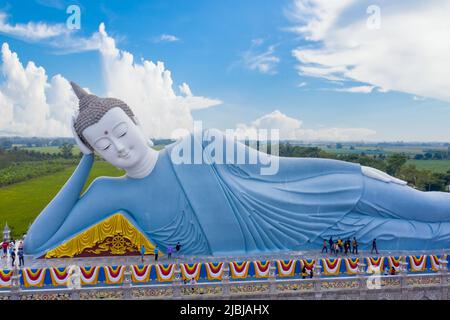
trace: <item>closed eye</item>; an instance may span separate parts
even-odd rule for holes
[[[111,145],[107,145],[104,149],[103,147],[103,150],[107,150],[110,146]]]
[[[119,136],[119,138],[125,136],[127,132],[125,132],[123,133]]]

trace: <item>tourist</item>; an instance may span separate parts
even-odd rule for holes
[[[323,243],[323,247],[321,252],[323,253],[325,251],[326,254],[327,252],[327,242],[324,238]]]
[[[354,254],[358,254],[358,244],[356,238],[357,237],[354,237],[352,243],[352,248],[353,246],[352,253]]]
[[[23,246],[21,247],[19,246],[18,250],[19,262],[19,266],[23,266],[25,265],[24,260],[24,253]]]
[[[330,249],[330,253],[333,254],[334,252],[334,242],[332,238],[331,236],[328,242],[329,242]]]
[[[154,249],[154,253],[155,261],[159,260],[158,259],[158,257],[159,251],[158,246],[157,245]]]
[[[338,242],[335,242],[334,245],[334,250],[336,257],[338,255],[339,251],[339,247]]]
[[[396,271],[394,267],[392,266],[391,265],[390,274],[391,275],[395,275],[396,273]]]
[[[180,242],[177,242],[176,246],[175,247],[177,254],[178,254],[181,249],[181,246]]]
[[[343,243],[341,238],[339,238],[337,242],[338,246],[338,248],[341,254],[343,251]]]
[[[306,266],[303,266],[301,274],[302,278],[303,279],[304,279],[308,276],[308,272],[307,271]]]
[[[173,252],[173,248],[170,244],[167,249],[168,259],[172,259],[171,258]]]
[[[310,268],[309,273],[310,278],[313,278],[313,269],[311,269]]]
[[[141,253],[140,251],[141,255],[141,261],[143,264],[144,260],[145,250],[145,247],[142,243],[141,248]]]
[[[16,253],[15,255],[15,250],[14,246],[11,246],[10,248],[10,252],[9,252],[11,259],[11,266],[14,267],[15,263]]]
[[[9,252],[7,252],[9,245],[9,243],[7,239],[5,239],[2,244],[3,251],[3,255],[2,258],[3,258],[7,257],[7,253]]]
[[[377,238],[373,239],[372,243],[372,247],[371,252],[372,253],[375,251],[377,255],[378,253],[376,239]]]

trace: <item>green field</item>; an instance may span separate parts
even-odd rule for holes
[[[49,146],[47,147],[23,147],[20,149],[26,150],[30,150],[43,153],[48,153],[53,154],[60,153],[59,147],[53,146]],[[74,146],[72,150],[72,154],[77,155],[79,154],[80,150],[77,145],[74,145]]]
[[[450,160],[409,160],[408,159],[407,164],[411,164],[416,166],[418,169],[425,170],[429,170],[433,172],[446,173],[449,169],[450,171]]]
[[[7,222],[12,231],[13,237],[19,237],[25,233],[29,225],[58,192],[73,172],[75,167],[72,166],[54,174],[43,176],[2,188],[0,188],[0,229]],[[124,172],[103,161],[96,161],[85,186],[86,187],[90,184],[92,180],[99,176],[121,176]]]

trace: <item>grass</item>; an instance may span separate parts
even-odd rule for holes
[[[55,154],[60,153],[60,151],[59,147],[55,146],[48,146],[46,147],[21,147],[21,149],[26,150],[32,150],[37,152]],[[73,149],[72,150],[72,154],[77,155],[79,154],[80,150],[77,145],[74,145]]]
[[[14,238],[21,236],[25,233],[29,225],[53,198],[61,188],[73,172],[76,167],[72,166],[59,172],[49,175],[43,176],[19,183],[6,187],[0,188],[0,232],[7,221]],[[92,169],[85,186],[86,188],[97,176],[121,176],[124,172],[103,161],[95,161]]]
[[[449,169],[450,171],[450,160],[408,160],[407,164],[410,164],[414,165],[419,169],[425,170],[429,170],[433,172],[442,173],[446,173]]]

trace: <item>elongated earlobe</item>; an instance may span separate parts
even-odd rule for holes
[[[154,145],[154,143],[150,140],[152,139],[147,138],[141,125],[140,122],[136,116],[134,116],[133,119],[134,122],[139,129],[141,133],[146,140],[149,147],[153,147]]]

